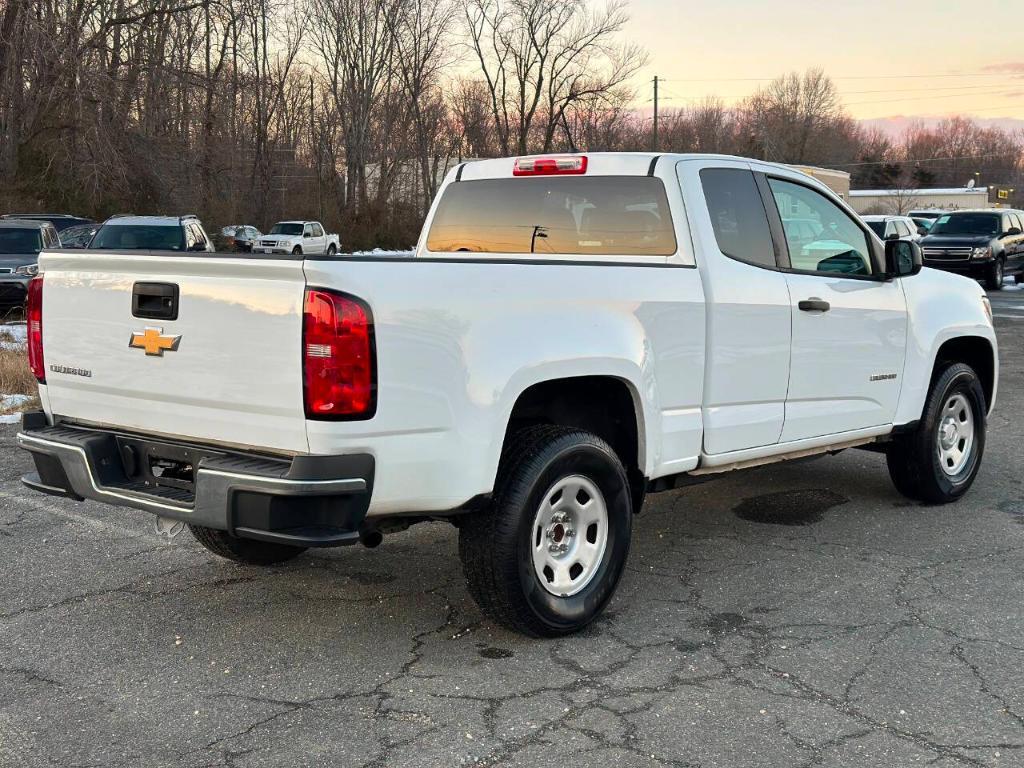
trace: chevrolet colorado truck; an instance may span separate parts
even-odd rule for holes
[[[46,250],[28,290],[29,362],[39,382],[42,411],[26,414],[17,440],[35,459],[25,484],[42,492],[141,509],[188,525],[198,542],[217,555],[247,564],[278,564],[311,547],[380,543],[382,536],[423,520],[449,520],[459,528],[459,553],[470,592],[487,615],[523,633],[546,637],[574,632],[595,618],[611,598],[626,562],[633,518],[646,495],[749,467],[857,447],[883,452],[897,491],[927,503],[953,502],[969,489],[979,470],[997,385],[997,350],[988,301],[977,282],[922,266],[920,248],[909,240],[880,241],[844,202],[816,180],[786,167],[737,158],[699,155],[593,154],[484,160],[460,165],[445,179],[412,255],[265,256]],[[815,221],[810,240],[787,221]]]
[[[260,236],[253,243],[251,252],[261,254],[297,255],[318,254],[335,255],[340,249],[339,235],[326,233],[319,221],[284,221],[275,223],[268,234]]]

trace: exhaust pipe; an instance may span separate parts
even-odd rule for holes
[[[379,529],[373,528],[360,531],[359,538],[360,543],[367,548],[375,548],[381,544],[383,540],[383,534]]]

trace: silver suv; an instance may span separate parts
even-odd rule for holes
[[[216,251],[212,242],[196,215],[172,216],[125,216],[110,217],[97,231],[89,244],[89,249],[120,250],[144,250],[211,252]]]

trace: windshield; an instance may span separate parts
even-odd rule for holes
[[[183,229],[178,226],[126,225],[104,225],[98,230],[89,247],[93,249],[126,250],[184,250],[184,242]]]
[[[0,253],[15,254],[38,254],[42,248],[40,230],[35,228],[16,229],[12,228],[0,228]]]
[[[867,224],[870,229],[877,235],[881,238],[884,238],[886,225],[884,221],[868,221]]]
[[[303,225],[300,223],[291,223],[281,222],[276,224],[270,229],[270,234],[276,234],[294,236],[301,235],[303,232]]]
[[[957,235],[994,236],[998,235],[1000,219],[999,215],[980,213],[964,213],[947,215],[938,218],[928,234],[937,235]]]

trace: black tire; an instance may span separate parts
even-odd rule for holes
[[[196,540],[209,551],[221,557],[243,564],[264,566],[278,564],[292,559],[303,553],[307,548],[247,539],[234,536],[225,531],[199,526],[189,525],[189,529]]]
[[[302,250],[301,246],[295,246],[292,251],[292,255],[302,255]]]
[[[596,435],[577,429],[543,425],[522,429],[509,438],[500,463],[492,505],[486,510],[467,516],[460,524],[459,551],[470,594],[487,616],[511,629],[530,636],[551,637],[566,635],[582,629],[599,615],[613,595],[628,557],[633,512],[630,486],[626,470],[612,448]],[[562,597],[551,592],[542,584],[533,564],[534,518],[546,495],[560,479],[579,474],[599,489],[607,509],[607,541],[600,562],[594,566],[590,580],[577,593]]]
[[[337,251],[336,247],[332,244],[328,247],[327,252],[327,254],[331,256],[336,255]]]
[[[1023,271],[1016,274],[1014,278],[1016,284],[1024,283],[1024,271]]]
[[[997,258],[990,268],[986,276],[985,285],[988,290],[997,291],[1002,290],[1003,286],[1004,266],[1002,258]]]
[[[887,452],[887,463],[890,475],[898,491],[909,498],[933,504],[943,504],[958,500],[971,487],[980,468],[985,446],[986,428],[986,402],[983,389],[975,371],[965,364],[957,363],[949,366],[934,381],[919,424],[914,432],[898,436],[891,444]],[[958,394],[963,396],[972,411],[973,425],[973,445],[966,463],[956,474],[948,474],[941,465],[938,444],[944,407]]]

